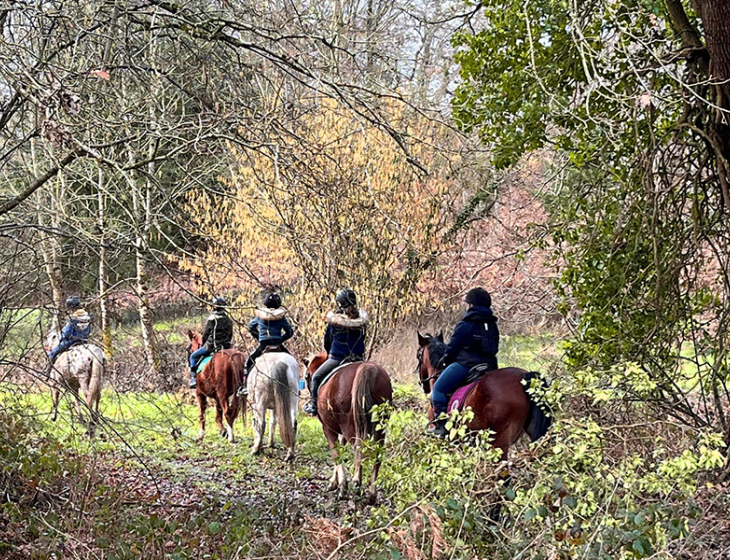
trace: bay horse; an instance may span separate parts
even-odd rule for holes
[[[373,406],[385,403],[392,403],[393,392],[390,378],[387,373],[380,365],[373,362],[366,361],[351,363],[343,366],[320,388],[317,399],[318,415],[335,464],[334,472],[328,487],[329,490],[339,489],[338,498],[344,498],[347,492],[347,475],[344,465],[338,463],[339,458],[338,441],[348,441],[354,448],[354,468],[353,481],[358,488],[362,483],[362,442],[370,437],[377,443],[384,442],[385,432],[376,428],[371,416]],[[305,361],[307,368],[307,383],[311,383],[311,375],[327,360],[327,354],[322,352]],[[368,496],[369,503],[374,503],[377,497],[375,484],[382,461],[378,453],[374,462]]]
[[[267,410],[272,410],[270,421],[268,445],[273,449],[275,428],[278,420],[280,436],[287,450],[285,461],[291,461],[294,455],[297,427],[297,416],[299,401],[299,366],[294,357],[285,352],[267,352],[258,358],[248,377],[247,385],[253,413],[253,424],[254,442],[250,454],[255,455],[260,452],[265,428]]]
[[[50,373],[52,396],[52,407],[51,420],[56,421],[58,414],[58,408],[61,386],[68,388],[75,397],[77,412],[81,421],[85,422],[79,391],[80,389],[89,413],[88,429],[91,434],[99,418],[99,404],[107,360],[102,348],[88,342],[75,345],[57,356],[54,364],[50,368]],[[50,350],[59,344],[61,336],[59,330],[53,329],[48,334],[46,341],[46,351]]]
[[[518,368],[502,368],[489,372],[482,378],[464,401],[463,410],[470,406],[475,416],[467,425],[468,430],[492,430],[495,434],[492,445],[502,451],[502,460],[506,460],[509,449],[525,431],[533,442],[545,434],[552,421],[526,391],[523,380],[530,381],[532,377],[540,375]],[[432,336],[418,334],[419,349],[417,354],[418,362],[419,381],[425,393],[429,394],[441,373],[433,364],[439,364],[444,355],[446,348],[442,335]],[[433,421],[434,411],[432,406],[429,406],[429,419]]]
[[[215,420],[221,436],[226,437],[231,444],[235,441],[233,425],[240,409],[245,424],[245,397],[237,397],[236,394],[242,383],[245,363],[244,355],[240,351],[233,349],[216,352],[211,359],[197,376],[196,396],[199,410],[199,432],[196,440],[201,442],[205,435],[205,414],[207,406],[207,399],[211,398],[215,401],[216,409],[216,416]],[[189,358],[191,353],[202,347],[203,343],[201,334],[192,330],[187,330],[190,342],[186,349]]]

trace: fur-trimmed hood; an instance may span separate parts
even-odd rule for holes
[[[260,308],[255,311],[255,317],[261,320],[266,321],[274,321],[282,319],[286,316],[286,310],[282,308],[275,309],[269,308]]]
[[[346,328],[361,328],[366,325],[368,318],[367,312],[363,309],[359,309],[359,317],[355,319],[350,318],[348,315],[338,312],[329,312],[326,317],[326,321],[334,326]]]

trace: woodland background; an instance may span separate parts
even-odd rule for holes
[[[399,0],[188,0],[22,1],[0,1],[0,557],[15,558],[572,558],[721,558],[730,553],[727,489],[729,426],[730,324],[730,5],[720,0],[463,1]],[[324,494],[329,465],[319,424],[300,416],[299,458],[289,467],[273,449],[261,460],[248,457],[246,432],[237,447],[210,439],[194,445],[194,406],[184,387],[186,329],[202,327],[209,298],[220,293],[231,301],[241,350],[254,348],[244,327],[266,289],[279,289],[298,333],[290,348],[299,359],[320,346],[324,318],[339,286],[353,287],[373,318],[368,351],[396,380],[396,397],[377,507]],[[441,443],[422,438],[426,402],[414,380],[417,331],[448,332],[458,318],[460,296],[476,284],[490,289],[503,336],[500,362],[547,372],[555,423],[547,439],[513,452],[510,484],[505,484],[485,442]],[[111,368],[102,400],[103,434],[90,441],[69,410],[52,425],[43,342],[71,294],[79,294],[94,318],[94,338],[110,356]],[[496,503],[503,504],[499,520],[489,517]]]

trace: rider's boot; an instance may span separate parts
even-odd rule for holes
[[[442,418],[433,421],[432,426],[427,430],[427,434],[435,436],[439,438],[444,438],[449,434],[449,430],[446,427],[447,418]]]
[[[317,414],[317,406],[315,398],[311,398],[309,402],[307,402],[303,408],[303,411],[311,416],[316,416]]]
[[[191,369],[190,372],[189,388],[194,390],[197,386],[196,373],[197,373],[195,369]]]
[[[248,378],[248,371],[246,371],[243,378],[242,383],[238,389],[236,395],[238,397],[247,396],[248,394],[247,382]]]

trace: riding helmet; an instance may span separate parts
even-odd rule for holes
[[[336,295],[336,301],[341,308],[353,307],[357,305],[357,300],[356,295],[354,291],[348,288],[343,288],[338,291]]]
[[[489,293],[484,289],[480,287],[476,287],[468,291],[464,299],[465,302],[472,305],[480,307],[491,307],[491,297]]]
[[[227,307],[228,305],[227,301],[224,297],[218,296],[217,296],[211,301],[211,306],[217,309]]]
[[[69,309],[77,309],[81,307],[81,304],[79,298],[75,296],[71,296],[73,297],[69,297],[66,301],[66,307]]]
[[[271,292],[273,293],[268,293],[265,297],[263,302],[265,307],[272,309],[277,309],[281,307],[282,301],[280,295],[275,292]]]

